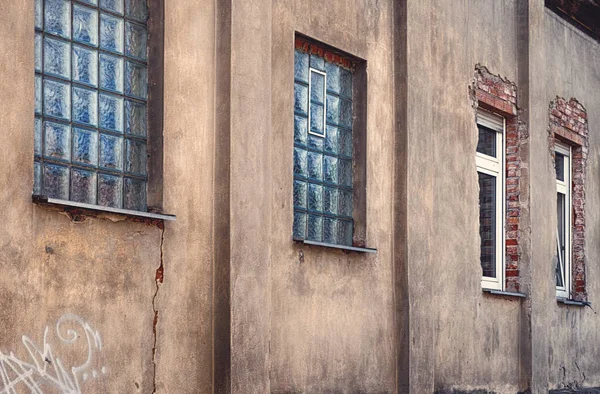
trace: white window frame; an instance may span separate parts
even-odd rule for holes
[[[326,137],[326,130],[327,108],[327,76],[326,72],[310,67],[309,69],[308,94],[308,133],[312,135],[324,138]],[[312,80],[312,73],[320,74],[324,77],[323,94],[323,134],[316,133],[311,131],[311,104]]]
[[[565,157],[564,164],[564,181],[561,181],[556,178],[556,184],[557,192],[565,196],[565,250],[565,261],[561,261],[561,256],[558,249],[559,245],[558,222],[556,230],[557,257],[563,266],[564,274],[563,286],[556,286],[556,296],[559,297],[569,299],[572,281],[572,276],[571,272],[572,264],[572,258],[571,254],[572,246],[572,220],[571,216],[572,208],[571,169],[572,163],[572,151],[570,146],[555,141],[555,152],[561,154]]]
[[[505,142],[504,136],[506,123],[505,118],[491,112],[479,109],[477,112],[477,124],[496,131],[496,157],[489,156],[476,151],[476,164],[478,172],[496,177],[496,277],[490,277],[482,276],[481,282],[483,289],[504,290],[505,286],[505,260],[504,256],[505,244],[505,233],[504,229],[505,217]]]

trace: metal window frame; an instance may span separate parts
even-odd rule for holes
[[[326,129],[327,107],[327,76],[326,72],[310,67],[309,66],[308,85],[308,106],[307,110],[308,114],[308,133],[322,138],[326,138]],[[322,75],[324,77],[323,94],[323,123],[322,127],[323,131],[323,134],[312,132],[311,127],[311,103],[312,81],[312,72]]]
[[[504,136],[506,127],[506,118],[491,112],[479,109],[477,112],[477,124],[483,126],[496,132],[496,157],[489,156],[476,151],[476,162],[477,172],[496,177],[496,277],[492,277],[482,276],[481,282],[482,288],[502,291],[505,287],[505,255],[504,251],[505,239],[505,153],[505,140]]]

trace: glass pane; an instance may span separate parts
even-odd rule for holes
[[[92,171],[89,171],[73,168],[71,172],[71,200],[74,201],[90,204],[96,204],[96,188],[97,186],[96,173]]]
[[[308,176],[316,180],[322,180],[322,167],[323,155],[319,153],[312,152],[308,152]]]
[[[44,156],[51,158],[69,161],[70,159],[71,141],[70,126],[68,125],[46,121],[45,124],[45,143]]]
[[[97,126],[97,112],[98,104],[97,91],[78,87],[73,87],[72,98],[73,96],[72,111],[73,122],[76,122],[93,126]]]
[[[311,70],[311,96],[310,98],[312,102],[323,104],[325,97],[325,76],[319,73],[315,72]]]
[[[294,213],[293,228],[293,236],[299,238],[303,239],[306,238],[306,213],[296,212]]]
[[[319,136],[324,136],[325,132],[324,127],[325,127],[324,120],[324,106],[319,104],[311,103],[310,106],[310,132]]]
[[[100,127],[106,129],[121,132],[123,131],[123,99],[120,97],[107,94],[100,94],[99,101],[99,109]]]
[[[323,208],[323,188],[322,186],[309,183],[308,186],[308,210],[322,212]]]
[[[71,101],[69,84],[59,82],[50,80],[44,80],[44,109],[45,115],[68,120],[70,119],[70,101]]]
[[[310,67],[321,71],[325,71],[325,61],[323,57],[313,54],[314,55],[310,55]]]
[[[66,0],[45,0],[45,31],[62,37],[68,39],[70,38],[71,28],[71,17],[70,13],[71,9],[70,1]]]
[[[335,124],[339,124],[339,105],[340,101],[338,97],[328,94],[327,97],[327,110],[326,117],[327,123]]]
[[[340,92],[341,96],[349,98],[352,98],[352,75],[350,71],[342,68],[340,68]]]
[[[555,163],[556,179],[562,181],[566,180],[565,179],[565,156],[557,152],[555,154]]]
[[[308,235],[307,236],[309,240],[318,241],[322,241],[322,227],[323,217],[318,215],[308,215],[307,231]]]
[[[323,204],[323,210],[327,213],[336,215],[338,212],[338,189],[330,187],[324,187]]]
[[[126,61],[125,82],[125,93],[129,95],[143,99],[146,99],[147,95],[147,72],[146,67],[132,62]]]
[[[142,26],[132,23],[126,21],[125,34],[125,40],[126,55],[144,60],[147,58],[147,33],[146,29]]]
[[[100,0],[100,7],[116,13],[123,14],[123,10],[124,8],[123,4],[123,0]]]
[[[294,95],[295,99],[294,110],[299,113],[306,114],[308,113],[308,87],[297,83],[295,83],[294,88]]]
[[[348,100],[340,100],[340,102],[339,106],[340,110],[339,121],[340,125],[349,128],[353,127],[352,126],[352,102]]]
[[[561,193],[557,193],[557,253],[556,280],[556,286],[563,287],[565,283],[565,253],[566,245],[565,241],[566,237],[566,229],[565,225],[566,221],[566,212],[565,195]]]
[[[303,82],[308,83],[309,64],[309,55],[304,52],[296,50],[295,53],[295,64],[294,68],[295,72],[295,79],[299,80]]]
[[[144,22],[148,19],[148,12],[147,7],[146,0],[125,0],[126,8],[126,16]]]
[[[123,93],[123,59],[118,57],[104,54],[100,54],[100,88],[113,91],[120,93]]]
[[[338,158],[326,155],[325,154],[323,165],[323,177],[325,182],[336,184],[338,183]]]
[[[142,180],[130,178],[124,178],[123,207],[126,209],[141,211],[146,210],[146,182]]]
[[[42,154],[42,123],[43,123],[41,118],[36,117],[34,125],[35,125],[34,132],[34,154],[38,156]]]
[[[484,277],[496,277],[496,248],[497,244],[496,223],[496,177],[478,172],[479,182],[479,201],[480,209],[479,220],[481,244],[481,250],[480,259]]]
[[[73,75],[73,81],[96,87],[98,82],[97,74],[98,72],[98,58],[97,51],[73,44],[72,55],[72,59],[73,65],[72,69]]]
[[[91,8],[73,4],[73,40],[81,42],[89,45],[96,46],[98,45],[98,15],[97,11]]]
[[[73,145],[72,160],[75,162],[96,166],[98,163],[98,133],[90,130],[78,128],[73,128]]]
[[[38,33],[36,33],[35,38],[35,70],[39,72],[43,71],[42,70],[42,35]]]
[[[113,52],[123,53],[124,39],[124,26],[123,19],[112,16],[107,14],[101,13],[100,20],[100,47]]]
[[[126,123],[125,130],[127,134],[131,134],[141,136],[146,136],[146,105],[141,103],[134,102],[126,99],[125,104],[125,115]]]
[[[307,186],[306,182],[294,180],[293,196],[294,206],[301,208],[306,208],[307,192]]]
[[[103,134],[100,136],[99,163],[100,166],[105,168],[118,170],[122,170],[123,166],[123,138],[110,135]]]
[[[46,37],[44,41],[44,69],[45,73],[66,79],[70,79],[71,63],[70,56],[71,52],[70,48],[70,44],[63,41]]]
[[[35,28],[38,29],[42,29],[42,25],[43,15],[42,17],[43,11],[42,0],[35,0]]]
[[[120,208],[122,200],[122,192],[123,188],[122,183],[122,179],[121,177],[104,174],[98,174],[98,205],[105,206]]]
[[[294,115],[294,142],[304,145],[306,144],[307,136],[307,121],[306,117],[298,115]]]
[[[327,62],[326,61],[325,67],[327,78],[327,90],[332,92],[339,95],[340,89],[340,69],[337,65]]]
[[[496,140],[497,136],[497,132],[495,131],[480,125],[477,126],[479,131],[478,136],[478,142],[476,151],[483,154],[493,157],[497,157]]]
[[[337,226],[338,221],[336,219],[324,217],[323,222],[323,242],[331,243],[333,244],[338,243],[337,240],[338,233]]]
[[[353,222],[349,220],[338,220],[338,242],[339,244],[351,246],[353,243]]]
[[[49,197],[52,198],[67,200],[69,199],[69,171],[68,167],[56,165],[46,164],[44,165],[43,182],[44,184],[43,189],[43,193]]]
[[[147,157],[146,148],[146,144],[143,142],[130,140],[126,140],[125,171],[141,175],[145,175],[146,171],[146,161]]]

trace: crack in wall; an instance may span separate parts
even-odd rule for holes
[[[152,306],[154,314],[152,332],[153,330],[153,344],[152,353],[153,375],[153,387],[152,394],[156,393],[156,371],[157,367],[156,363],[157,341],[157,329],[159,314],[156,304],[156,300],[160,287],[163,282],[164,276],[163,254],[164,236],[165,229],[163,224],[158,226],[161,230],[160,251],[160,263],[156,271],[155,278],[155,282],[156,288],[152,300]]]

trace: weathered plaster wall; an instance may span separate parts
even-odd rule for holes
[[[52,372],[57,365],[57,356],[74,383],[71,367],[84,364],[89,351],[91,356],[90,367],[77,373],[78,381],[87,392],[151,392],[153,385],[152,351],[153,347],[153,317],[152,302],[155,272],[160,263],[161,230],[155,226],[129,221],[114,221],[103,218],[89,218],[76,224],[64,214],[34,205],[31,201],[33,178],[33,31],[33,0],[3,2],[0,17],[0,100],[2,107],[0,126],[5,143],[0,156],[0,220],[4,227],[0,239],[0,266],[4,274],[0,279],[0,368],[5,370],[10,352],[24,362],[35,363],[20,340],[25,335],[42,350],[44,345],[44,329],[48,328],[47,344],[51,345],[54,357],[47,361],[34,354],[41,366],[48,364]],[[85,326],[70,323],[60,326],[62,334],[68,336],[65,328],[75,328],[80,338],[74,346],[68,346],[56,335],[57,321],[65,314],[76,314],[78,321],[93,328],[90,338],[95,341],[95,330],[101,338],[101,349],[93,342],[89,349],[84,345],[86,336]],[[42,389],[53,393],[56,387],[41,385]],[[12,381],[20,376],[12,372],[8,375]],[[0,391],[8,385],[2,380]]]
[[[474,113],[467,88],[473,81],[476,63],[484,65],[493,73],[517,82],[517,1],[463,1],[459,4],[441,1],[408,2],[408,244],[410,312],[410,392],[425,393],[457,387],[463,390],[484,389],[500,393],[516,393],[525,384],[520,377],[520,300],[486,295],[481,290],[481,270],[479,258],[478,191],[475,157],[477,134]]]
[[[547,57],[544,78],[546,85],[546,97],[540,99],[546,107],[557,96],[569,99],[574,96],[586,109],[588,116],[589,138],[590,148],[586,181],[586,261],[587,293],[593,308],[600,304],[600,270],[597,262],[600,257],[600,209],[600,168],[598,160],[600,149],[600,44],[574,28],[551,12],[546,11],[544,28]],[[598,368],[600,349],[597,345],[600,341],[600,319],[593,309],[586,307],[568,307],[552,303],[550,310],[549,335],[550,340],[548,352],[550,388],[559,388],[577,385],[588,387],[600,387],[600,372]],[[544,197],[548,204],[555,202],[555,189],[545,190]],[[549,165],[548,171],[539,175],[553,180],[554,173]],[[548,240],[551,248],[555,248],[554,240]],[[546,261],[550,271],[552,269],[550,261]],[[548,221],[548,225],[555,226],[555,222]]]
[[[260,234],[271,238],[271,297],[272,309],[270,371],[271,391],[279,393],[313,393],[332,392],[395,393],[395,347],[392,263],[392,220],[394,155],[393,2],[368,0],[327,2],[298,0],[273,2],[272,59],[272,133],[270,138],[272,159],[271,224],[266,235],[262,230]],[[377,254],[345,253],[339,250],[292,244],[293,106],[294,35],[295,31],[366,60],[367,64],[367,246],[377,248]]]

